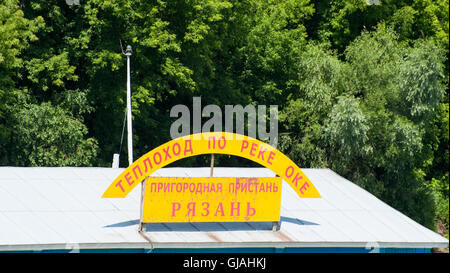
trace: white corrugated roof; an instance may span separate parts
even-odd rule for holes
[[[137,232],[139,212],[140,186],[132,191],[125,199],[101,199],[102,194],[110,184],[124,169],[63,167],[59,168],[46,168],[0,167],[0,251],[9,250],[30,250],[79,248],[185,248],[252,247],[385,247],[418,248],[447,247],[449,240],[422,226],[389,206],[358,186],[328,169],[302,169],[321,194],[321,199],[301,199],[285,181],[282,186],[281,223],[279,230],[271,231],[272,223],[253,222],[245,223],[195,223],[147,224],[146,239]],[[213,175],[217,177],[256,177],[275,176],[273,172],[265,168],[224,168],[216,167]],[[209,176],[210,168],[163,168],[154,173],[153,176],[176,176],[205,177]]]

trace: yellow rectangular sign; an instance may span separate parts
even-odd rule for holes
[[[145,182],[145,191],[142,222],[146,223],[163,222],[235,222],[258,221],[280,221],[280,215],[281,195],[282,177],[192,177],[148,177]]]

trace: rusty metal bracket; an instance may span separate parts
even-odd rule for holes
[[[279,224],[278,226],[278,221],[274,221],[273,223],[272,221],[272,231],[274,232],[278,230]]]
[[[211,169],[210,173],[210,177],[213,177],[214,161],[214,154],[211,154],[211,163],[210,167]]]

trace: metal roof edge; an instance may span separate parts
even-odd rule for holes
[[[148,248],[150,248],[150,243],[146,242],[128,242],[126,243],[68,243],[46,244],[32,244],[10,245],[0,245],[0,252],[5,251],[31,251],[54,250],[60,250],[65,249],[69,250],[84,249],[109,249],[113,248],[122,249]]]
[[[78,249],[134,249],[141,248],[145,249],[190,248],[202,249],[215,248],[364,248],[368,249],[379,248],[443,248],[448,247],[448,243],[423,243],[419,242],[415,243],[378,242],[221,242],[193,243],[176,243],[166,242],[162,243],[154,242],[152,244],[145,242],[136,242],[134,243],[77,243],[53,244],[35,244],[13,245],[0,245],[0,251],[31,251],[54,250],[60,250],[64,249],[76,251]]]
[[[217,242],[195,243],[161,243],[153,242],[152,244],[154,249],[161,248],[308,248],[312,247],[317,248],[365,248],[370,249],[375,247],[380,248],[443,248],[448,247],[448,243],[406,243],[384,242]]]

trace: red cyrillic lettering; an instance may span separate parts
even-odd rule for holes
[[[255,186],[255,192],[257,192],[258,185],[261,183],[257,182],[253,182],[253,183]],[[263,184],[262,182],[261,184]]]
[[[293,166],[288,166],[285,172],[285,176],[289,178],[293,175],[294,171],[294,170]],[[288,171],[291,170],[290,172]]]
[[[230,183],[229,186],[229,192],[233,192],[232,193],[235,191],[235,184],[234,183]]]
[[[124,176],[127,182],[130,186],[134,184],[134,180],[132,180],[132,179],[129,172],[124,175],[126,176]]]
[[[180,154],[181,150],[180,144],[179,143],[175,143],[172,148],[172,151],[175,156],[178,156]],[[175,147],[178,147],[178,152],[175,152]]]
[[[186,155],[189,150],[192,155],[193,153],[191,140],[185,140],[185,144],[184,155]],[[188,143],[189,145],[189,149],[187,149]]]
[[[175,217],[175,212],[179,210],[180,210],[181,206],[181,204],[179,203],[174,202],[172,206],[172,217]]]
[[[195,216],[195,202],[191,202],[187,204],[187,206],[188,212],[187,210],[186,216],[189,216],[190,212],[192,212],[192,216]]]
[[[138,179],[141,175],[142,177],[142,172],[139,165],[137,165],[133,168],[133,172],[136,179]],[[140,173],[139,177],[136,172],[136,169],[140,170],[139,171],[139,175]]]
[[[122,192],[126,192],[125,191],[121,184],[122,180],[119,180],[116,184],[115,186],[117,187],[118,185],[122,191]]]
[[[218,212],[220,211],[222,215],[220,216],[224,216],[224,212],[222,203],[220,201],[219,203],[214,216],[217,216]]]
[[[239,180],[237,177],[236,181],[237,180],[235,184],[235,191],[238,192],[241,186],[240,182],[239,184]]]
[[[252,203],[248,202],[247,203],[247,212],[246,216],[248,217],[250,216],[254,216],[256,212],[256,209],[255,208],[251,208],[250,205]]]
[[[254,184],[253,182],[249,182],[248,186],[248,190],[249,192],[253,192],[253,188],[255,187],[251,187],[255,185]]]
[[[240,206],[240,202],[231,202],[231,216],[234,216],[234,211],[238,212],[237,213],[236,217],[237,216],[241,215],[240,214],[240,210],[239,212]],[[234,204],[237,203],[237,208],[234,207]]]
[[[257,145],[256,143],[252,143],[251,148],[249,154],[253,156],[254,156],[256,155],[252,152],[258,150],[256,149]]]
[[[209,137],[208,142],[208,149],[212,149],[211,148],[211,139],[213,144],[212,146],[213,146],[212,148],[215,149],[215,137]]]
[[[144,174],[145,173],[149,172],[148,171],[147,164],[150,168],[148,169],[152,169],[152,167],[153,169],[152,164],[149,157],[147,157],[147,158],[143,160],[145,168]]]
[[[170,192],[170,183],[165,183],[164,186],[164,192]]]
[[[264,183],[260,183],[260,187],[259,192],[265,192],[264,185]]]
[[[202,194],[203,190],[203,185],[204,184],[201,183],[197,184],[196,193],[198,193]]]
[[[275,154],[272,150],[269,154],[267,161],[271,166],[272,164],[271,160],[274,159]]]
[[[293,180],[291,181],[296,184],[295,185],[297,188],[298,184],[298,180],[300,180],[304,178],[301,176],[299,176],[299,172],[298,174],[297,172]]]
[[[163,147],[163,151],[165,154],[165,160],[164,158],[165,162],[169,157],[170,160],[171,157],[169,152],[170,146],[168,146],[166,151]]]
[[[305,190],[306,191],[309,186],[308,182],[306,181],[302,186],[300,189],[301,194],[303,194],[303,190]]]
[[[226,141],[225,137],[222,136],[219,140],[218,142],[218,146],[220,149],[224,149],[226,145]],[[223,138],[223,145],[221,145],[221,141]]]
[[[156,152],[153,156],[154,161],[156,165],[159,165],[161,163],[162,159],[162,157],[160,153],[158,152]],[[156,155],[158,155],[159,159],[159,161],[156,160]]]
[[[261,158],[261,160],[265,161],[264,160],[264,152],[268,150],[267,149],[263,149],[261,146],[258,154],[258,159]]]
[[[210,206],[208,202],[203,202],[202,205],[203,207],[206,203],[207,206],[202,209],[206,211],[206,214],[201,213],[203,214],[200,215],[204,216],[208,216],[209,214],[209,206]]]
[[[243,140],[241,148],[241,152],[243,152],[244,149],[248,148],[249,143],[247,142],[249,141]]]
[[[241,192],[247,192],[248,184],[249,183],[245,182],[241,184]]]

